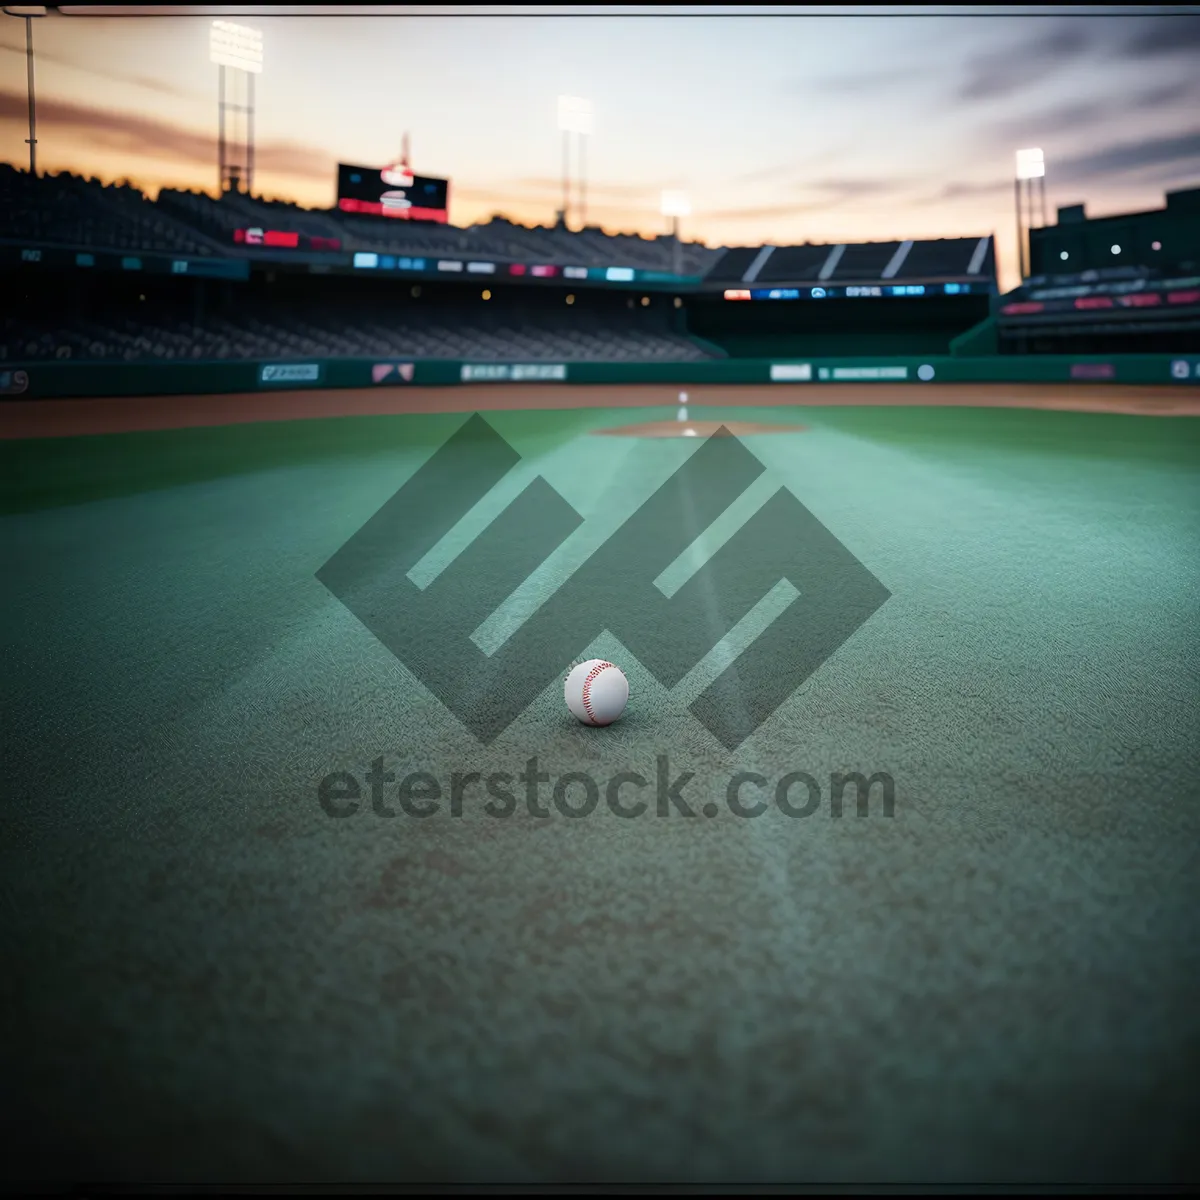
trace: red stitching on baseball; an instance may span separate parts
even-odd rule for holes
[[[610,662],[601,662],[591,669],[583,684],[582,693],[582,703],[586,713],[593,724],[597,725],[602,724],[596,720],[591,706],[589,694],[591,685],[603,670],[613,667]]]

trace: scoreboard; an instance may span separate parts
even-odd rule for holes
[[[950,295],[981,295],[989,290],[977,282],[947,282],[938,284],[875,285],[854,285],[802,287],[751,288],[723,289],[723,299],[728,301],[771,300],[820,300],[830,298],[898,297],[930,296],[939,294]]]
[[[448,223],[448,180],[413,175],[406,166],[394,165],[382,169],[343,164],[339,164],[337,187],[338,208],[345,213],[365,214],[416,221]]]

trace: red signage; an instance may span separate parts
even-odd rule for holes
[[[444,209],[432,209],[415,206],[406,208],[390,207],[382,202],[374,202],[345,197],[338,200],[338,208],[345,213],[365,214],[417,221],[425,221],[441,223],[448,223],[448,211]]]
[[[235,243],[250,246],[302,249],[321,251],[336,251],[341,249],[341,239],[324,237],[312,237],[289,231],[267,230],[253,227],[234,230],[233,239]]]
[[[397,378],[405,383],[410,382],[414,379],[415,363],[380,363],[374,365],[372,369],[372,379],[374,383],[379,384]]]

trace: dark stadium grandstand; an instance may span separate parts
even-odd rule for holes
[[[227,194],[218,200],[200,192],[183,192],[164,189],[157,198],[158,208],[199,229],[221,242],[225,252],[230,253],[246,243],[235,236],[249,227],[264,225],[307,236],[328,238],[337,242],[333,249],[340,248],[343,231],[319,214],[311,214],[291,205],[267,205],[261,202],[246,201],[245,197]],[[245,211],[252,205],[253,211]]]
[[[1060,207],[1056,224],[1029,230],[1031,277],[1046,277],[1059,272],[1078,272],[1126,267],[1155,270],[1173,274],[1200,274],[1200,186],[1166,194],[1164,208],[1142,212],[1089,218],[1084,205]]]
[[[1057,224],[1030,231],[1030,251],[1035,273],[1001,301],[997,314],[998,349],[1007,354],[1190,353],[1200,350],[1200,188],[1168,194],[1163,210],[1088,219],[1082,205],[1059,209]]]
[[[519,357],[533,360],[647,362],[798,353],[946,353],[952,340],[988,317],[988,298],[996,289],[992,238],[716,249],[659,238],[610,235],[596,228],[524,227],[499,216],[471,227],[300,207],[231,190],[219,197],[167,189],[153,203],[131,186],[105,186],[64,174],[39,178],[4,167],[0,191],[8,200],[0,227],[0,254],[16,255],[30,290],[21,311],[3,318],[3,361],[226,361],[285,354],[333,357],[393,355],[428,359]],[[56,269],[71,271],[70,307],[64,313]],[[110,271],[138,272],[134,283],[113,285]],[[801,301],[770,305],[729,305],[731,299]],[[193,275],[167,288],[161,275]],[[675,284],[673,296],[645,294]],[[805,292],[776,285],[811,284]]]
[[[771,303],[729,303],[720,294],[690,298],[687,309],[689,330],[737,358],[873,356],[884,355],[944,355],[952,352],[952,343],[989,319],[991,296],[983,290],[977,294],[916,296],[895,300],[888,297]]]
[[[1030,260],[1039,270],[1008,295],[998,298],[993,237],[712,249],[661,238],[612,235],[595,228],[525,227],[500,217],[469,227],[301,207],[230,191],[219,197],[167,189],[152,203],[137,189],[62,174],[38,178],[5,165],[0,168],[0,255],[37,265],[33,294],[62,299],[48,268],[96,267],[95,254],[115,256],[107,268],[196,276],[168,296],[143,280],[122,300],[115,290],[72,276],[73,313],[32,303],[5,317],[0,355],[6,362],[58,360],[232,360],[278,354],[474,359],[507,355],[567,361],[691,361],[714,357],[861,354],[1191,352],[1200,346],[1200,246],[1196,189],[1171,193],[1162,210],[1088,220],[1080,206],[1060,210],[1058,225],[1029,231]],[[377,295],[363,285],[391,271],[406,272]],[[674,299],[657,294],[651,309],[643,291],[674,285]],[[497,289],[490,309],[479,302],[482,286]],[[427,287],[423,302],[407,295],[414,283]],[[214,277],[230,280],[216,296]],[[150,307],[136,296],[159,296]]]
[[[139,190],[119,185],[109,185],[67,174],[36,178],[7,164],[0,164],[0,239],[15,240],[27,245],[54,245],[206,256],[221,253],[217,246],[146,199]]]
[[[63,174],[36,178],[7,164],[0,165],[0,239],[51,245],[205,255],[257,254],[238,234],[255,228],[317,240],[317,249],[430,255],[477,254],[502,262],[528,260],[580,266],[620,266],[669,271],[673,261],[673,239],[607,234],[591,227],[577,232],[555,227],[527,228],[497,217],[485,224],[464,229],[413,222],[386,221],[328,210],[307,210],[293,204],[267,201],[232,192],[215,199],[205,194],[165,189],[153,203],[134,187],[102,184]],[[687,243],[682,248],[685,273],[701,273],[721,252]]]
[[[664,296],[644,305],[618,293],[571,293],[569,305],[559,293],[512,287],[489,292],[489,300],[452,285],[400,289],[383,281],[301,276],[262,277],[240,286],[224,286],[209,297],[196,291],[195,282],[163,277],[130,281],[118,278],[115,285],[75,289],[68,314],[57,289],[30,292],[20,315],[5,316],[0,331],[0,355],[9,361],[88,360],[102,362],[233,360],[278,357],[387,357],[478,360],[517,357],[534,361],[698,361],[721,354],[680,333],[680,313]]]
[[[811,245],[731,249],[724,252],[705,277],[706,284],[796,284],[959,281],[993,284],[995,275],[995,255],[991,237],[977,238],[894,242],[853,245]]]
[[[996,288],[994,239],[984,238],[729,249],[721,256],[688,304],[689,329],[736,357],[813,356],[848,354],[948,354],[955,339],[988,320]],[[758,300],[773,302],[765,305],[729,303]]]

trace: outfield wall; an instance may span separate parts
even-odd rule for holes
[[[46,362],[0,370],[0,397],[52,398],[216,394],[311,388],[370,388],[384,386],[452,386],[462,383],[511,382],[595,385],[769,385],[773,383],[1018,383],[1110,382],[1122,384],[1200,384],[1200,356],[1113,356],[1108,358],[1096,356],[1020,356],[774,360],[714,360],[686,363],[538,363],[335,359],[279,362],[121,363]]]

